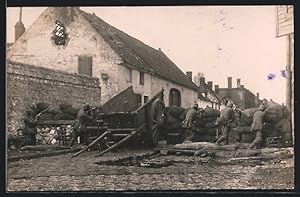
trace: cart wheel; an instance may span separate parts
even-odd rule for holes
[[[159,140],[161,136],[161,128],[163,124],[163,119],[164,115],[165,105],[163,101],[159,99],[157,99],[152,103],[151,108],[151,119],[152,137],[152,142],[153,146],[157,146]]]

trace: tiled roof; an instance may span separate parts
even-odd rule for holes
[[[201,88],[200,86],[200,92],[204,92],[205,91],[201,91],[202,90],[207,90],[211,95],[217,99],[219,103],[223,103],[223,101],[221,97],[214,91],[210,89],[208,85],[206,83],[202,83],[199,85],[205,88]]]
[[[132,37],[129,35],[110,25],[98,17],[94,14],[90,14],[80,10],[81,13],[92,26],[110,46],[123,60],[126,66],[132,66],[139,70],[147,72],[158,76],[176,84],[198,91],[198,87],[171,61],[161,50],[157,50]]]

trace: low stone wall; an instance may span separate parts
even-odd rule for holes
[[[28,107],[34,103],[42,102],[46,102],[50,104],[55,108],[58,108],[57,104],[64,103],[69,103],[76,108],[81,108],[85,102],[91,104],[89,105],[100,106],[101,90],[98,78],[69,73],[37,66],[25,64],[17,62],[8,61],[7,66],[7,115],[8,135],[17,135],[17,130],[23,127],[23,118]]]

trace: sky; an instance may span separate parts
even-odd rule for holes
[[[236,79],[241,77],[241,84],[255,94],[259,93],[261,98],[271,99],[279,103],[285,103],[286,99],[286,78],[280,76],[280,71],[285,69],[287,61],[287,37],[276,37],[275,6],[179,6],[157,7],[123,7],[79,7],[84,11],[95,14],[110,24],[156,49],[160,48],[183,72],[190,71],[195,75],[199,72],[203,73],[206,81],[213,81],[213,85],[217,84],[222,88],[227,88],[227,77],[233,77],[233,87],[236,87]],[[14,42],[14,26],[19,19],[19,8],[7,8],[7,42]],[[22,21],[27,29],[46,8],[44,7],[23,7]],[[272,80],[268,80],[267,76],[271,73],[277,76]]]

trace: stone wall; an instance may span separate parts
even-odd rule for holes
[[[8,61],[7,68],[7,122],[9,134],[15,135],[17,130],[18,129],[23,127],[23,120],[27,107],[33,104],[33,103],[44,102],[50,103],[54,108],[58,108],[58,104],[66,102],[72,104],[73,107],[80,108],[85,102],[95,106],[99,106],[101,99],[101,90],[98,78],[89,77],[65,72],[16,62]]]

